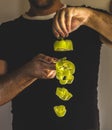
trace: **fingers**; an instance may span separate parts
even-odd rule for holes
[[[54,18],[53,22],[53,26],[52,29],[53,27],[53,32],[54,34],[57,38],[62,37],[67,37],[68,36],[68,32],[67,27],[65,21],[66,21],[65,14],[65,10],[63,9],[60,11],[58,11]]]
[[[53,25],[52,29],[53,27],[53,31],[54,35],[58,38],[59,37],[68,37],[69,33],[70,33],[78,28],[79,28],[79,27],[81,24],[81,20],[79,20],[78,16],[79,18],[79,16],[77,12],[78,12],[78,9],[73,7],[69,7],[69,8],[62,9],[56,13],[55,17],[54,18]]]
[[[47,56],[43,54],[40,54],[36,57],[34,58],[38,58],[36,59],[42,62],[44,62],[48,64],[57,63],[55,62],[59,59],[53,57]]]
[[[71,30],[71,26],[72,28],[71,22],[72,24],[71,20],[72,22],[72,13],[68,8],[68,10],[65,17],[66,17],[66,27],[68,31],[68,34]]]
[[[44,67],[49,69],[50,70],[55,70],[56,68],[55,69],[55,64],[58,59],[53,57],[48,56],[43,54],[39,54],[37,57],[37,60],[40,61],[41,66],[42,65],[44,65]]]
[[[48,70],[47,73],[46,78],[54,78],[56,74],[56,70]]]
[[[44,68],[42,72],[41,70],[41,74],[40,77],[37,78],[46,79],[51,79],[55,77],[56,75],[56,70],[45,69]]]
[[[38,64],[39,64],[40,68],[39,66],[38,71],[37,73],[40,73],[38,78],[50,79],[55,77],[56,73],[56,68],[55,64],[58,59],[53,57],[47,56],[43,54],[38,54],[40,55],[36,55],[38,56],[34,58],[38,58],[36,59]]]

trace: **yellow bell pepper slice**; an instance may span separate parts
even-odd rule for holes
[[[72,61],[66,60],[66,57],[63,57],[65,58],[59,59],[56,63],[56,77],[59,81],[59,83],[63,85],[67,84],[71,84],[72,83],[74,79],[74,75],[73,75],[75,72],[75,67],[74,63],[70,62]]]
[[[56,40],[54,43],[54,51],[72,51],[73,49],[73,44],[71,40],[67,39],[66,40],[62,39],[60,40]]]
[[[55,106],[53,107],[54,109],[55,114],[59,117],[61,117],[65,116],[65,115],[67,111],[65,106],[63,105],[58,105],[60,106]]]
[[[71,94],[67,89],[63,87],[61,88],[62,87],[57,87],[56,92],[56,94],[61,100],[66,101],[70,100],[70,98],[72,98],[73,94],[72,96],[72,92]]]

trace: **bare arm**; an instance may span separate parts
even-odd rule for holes
[[[101,34],[101,38],[102,42],[107,43],[112,45],[112,15],[98,11],[94,10],[90,11],[92,12],[90,18],[89,18],[87,23],[84,25],[86,25],[92,28]]]
[[[31,84],[36,80],[41,78],[46,79],[54,78],[56,73],[55,70],[55,66],[54,62],[56,59],[52,57],[46,56],[42,54],[39,55],[33,58],[32,61],[29,62],[19,69],[14,72],[10,74],[4,74],[4,75],[0,77],[0,105],[2,105],[6,103],[16,96],[18,94],[27,87]]]
[[[111,46],[112,44],[112,15],[111,15],[107,13],[90,8],[82,7],[69,7],[64,9],[63,9],[58,12],[57,13],[54,18],[53,27],[53,31],[55,36],[57,37],[62,36],[62,37],[66,37],[72,32],[79,28],[81,25],[85,25],[95,30],[102,36],[103,36],[103,41],[110,41],[108,42]]]

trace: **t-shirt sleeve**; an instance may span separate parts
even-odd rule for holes
[[[5,60],[6,55],[5,57],[6,53],[5,55],[6,51],[5,52],[6,48],[4,41],[5,41],[5,34],[4,29],[5,29],[2,23],[0,23],[0,59]]]

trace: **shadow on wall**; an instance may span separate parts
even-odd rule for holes
[[[19,1],[18,5],[20,6],[18,6],[19,10],[19,14],[23,14],[24,12],[28,10],[29,6],[29,4],[28,0],[22,0],[24,1]]]
[[[111,0],[109,5],[109,9],[112,15],[112,0]]]
[[[3,22],[11,20],[19,16],[25,12],[29,7],[29,5],[28,0],[21,0],[23,1],[19,0],[10,0],[10,5],[8,1],[7,3],[7,0],[3,0],[1,1],[0,2],[0,8],[2,11],[0,13],[0,22]]]
[[[75,5],[79,6],[82,5],[89,6],[97,8],[104,9],[108,10],[109,9],[108,5],[109,5],[110,0],[61,0],[61,1],[66,3],[70,5]],[[111,1],[112,1],[112,0],[111,0]]]

